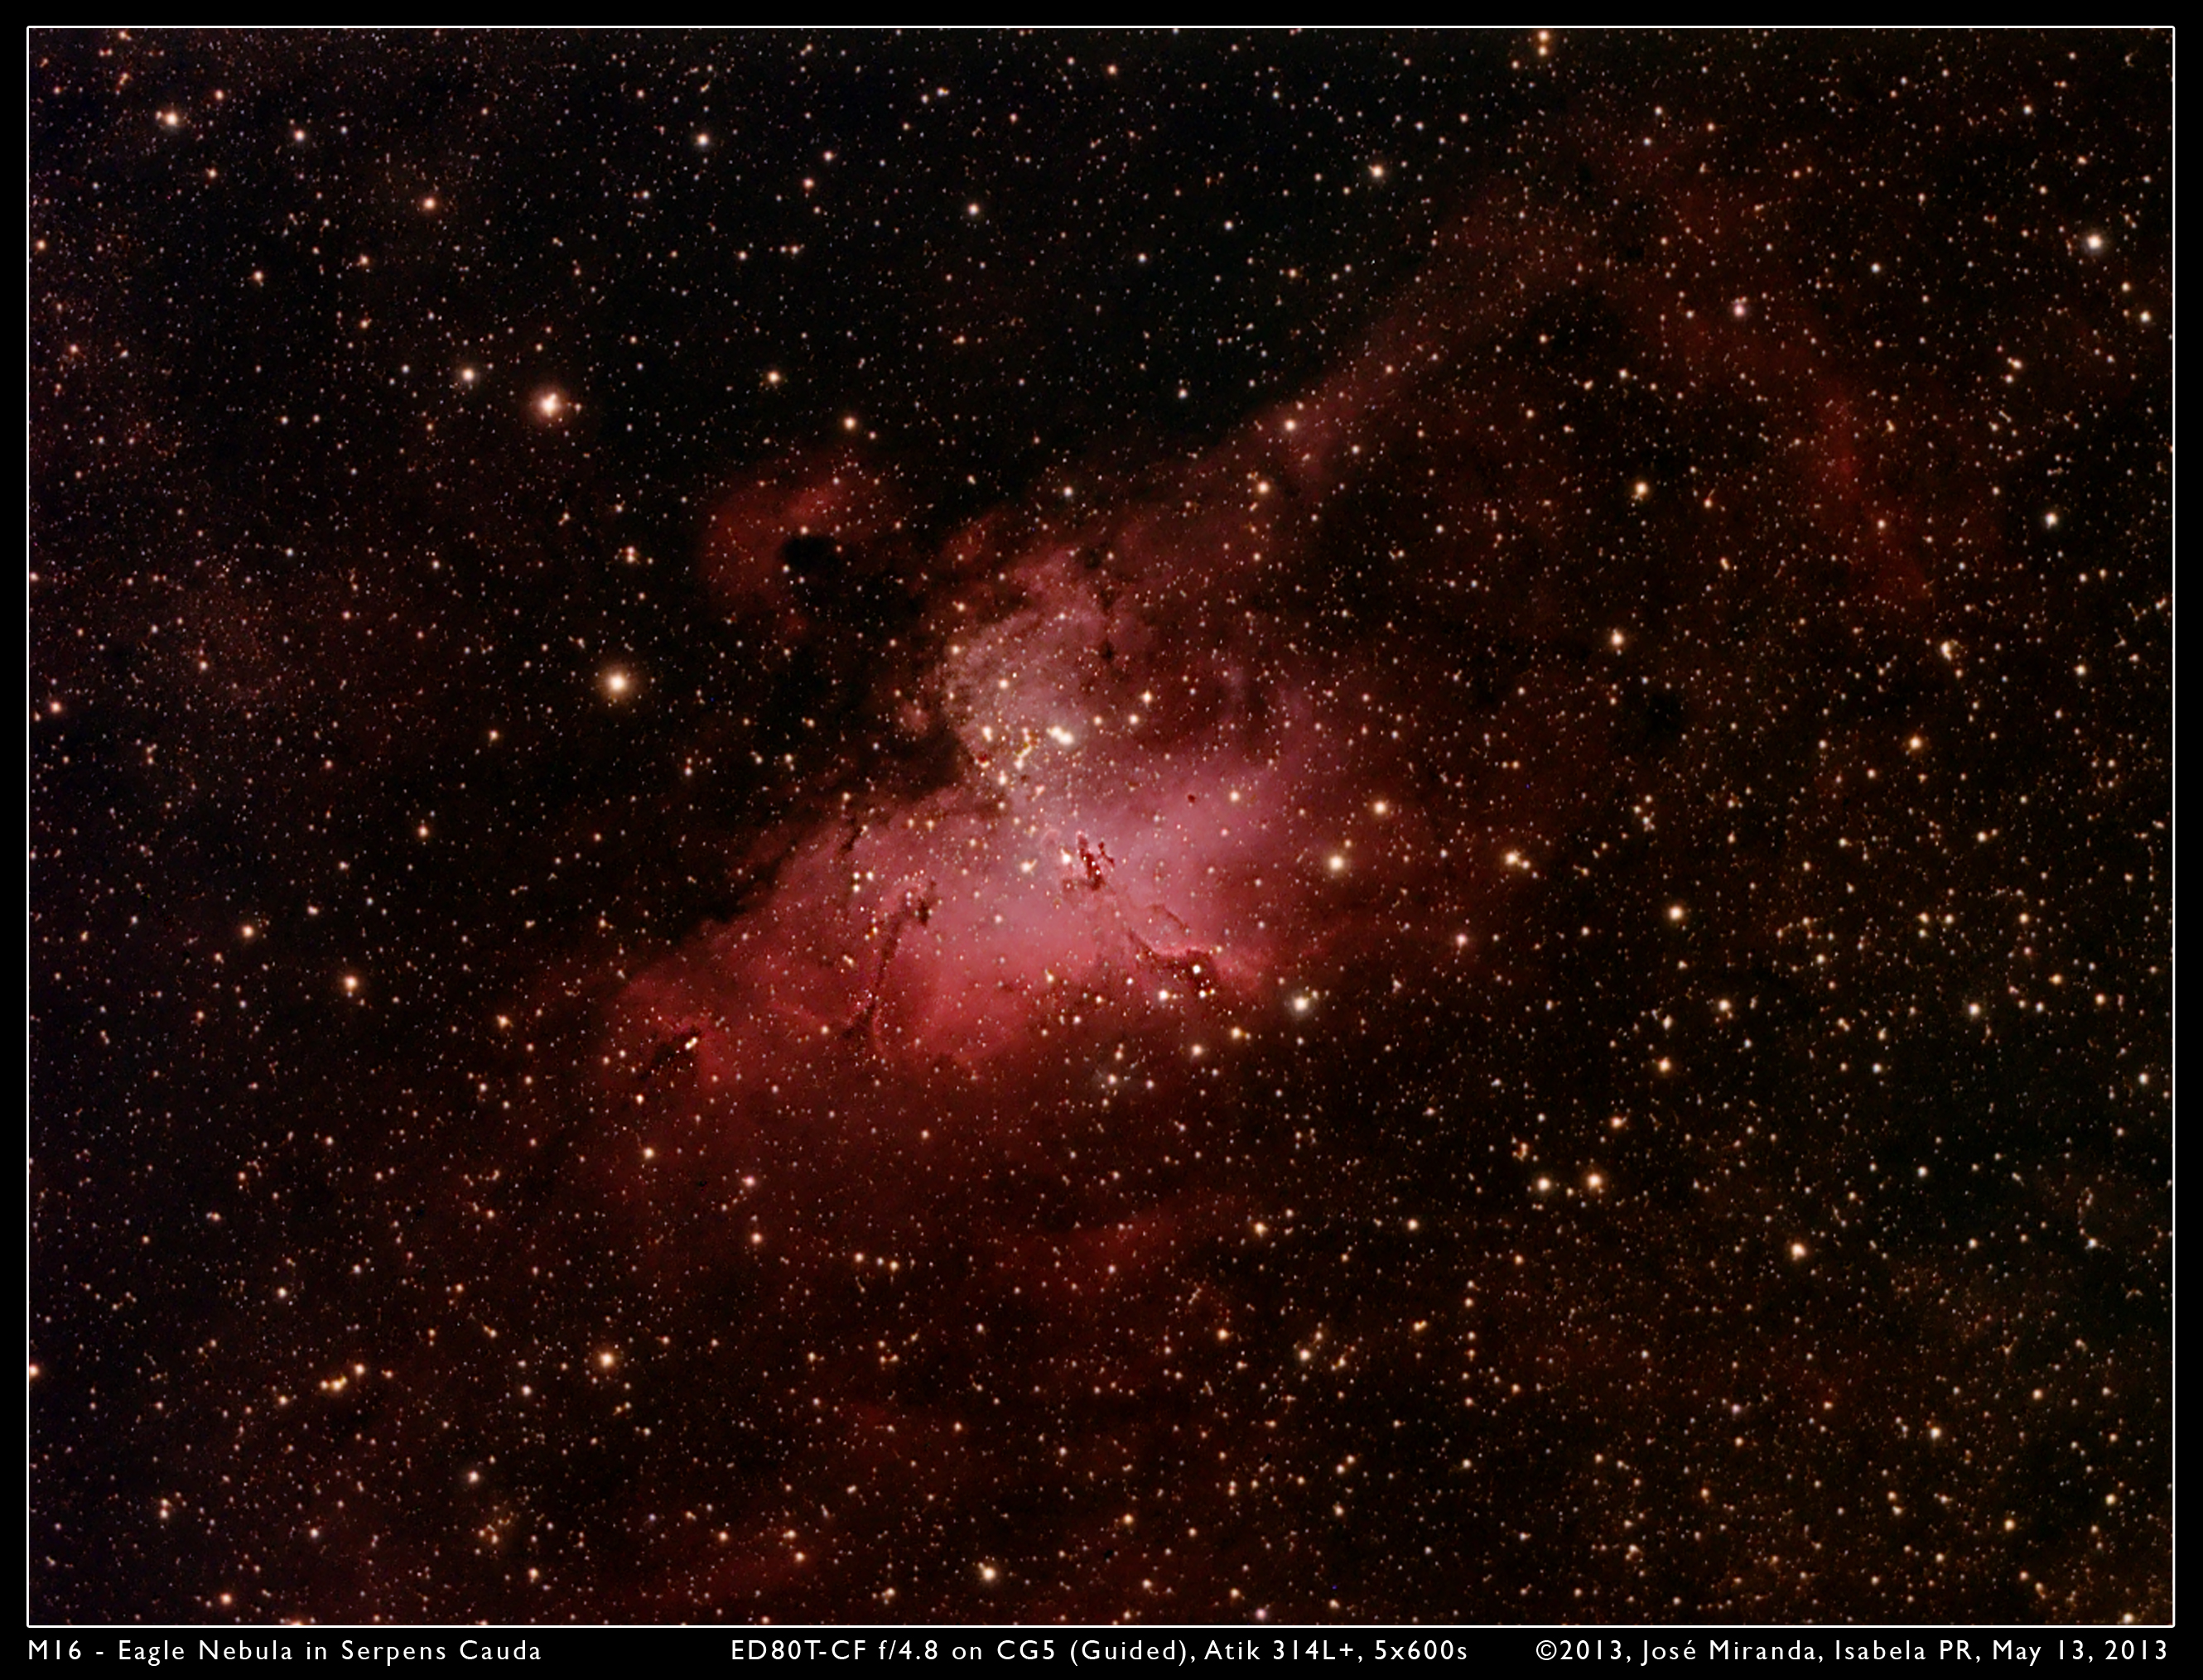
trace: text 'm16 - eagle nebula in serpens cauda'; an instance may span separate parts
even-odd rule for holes
[[[2170,1616],[2170,37],[2166,34],[349,34],[41,32],[29,37],[30,1607],[34,1619],[200,1622],[2110,1623]]]

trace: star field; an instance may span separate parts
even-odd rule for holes
[[[2171,52],[2165,34],[214,34],[44,31],[29,38],[29,1595],[34,1620],[2111,1623],[2171,1616]]]

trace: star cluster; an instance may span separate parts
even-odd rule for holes
[[[30,38],[30,1600],[51,1620],[2112,1621],[2170,1615],[2170,39],[2163,35],[317,35],[38,32]]]

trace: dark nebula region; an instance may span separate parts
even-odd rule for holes
[[[436,35],[33,32],[29,67],[29,1599],[36,1620],[2107,1623],[2171,1614],[2170,37],[2165,34]]]

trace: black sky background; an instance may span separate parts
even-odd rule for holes
[[[2055,34],[447,34],[35,32],[28,39],[30,1608],[37,1620],[2112,1621],[2170,1615],[2170,39],[2082,30]]]

